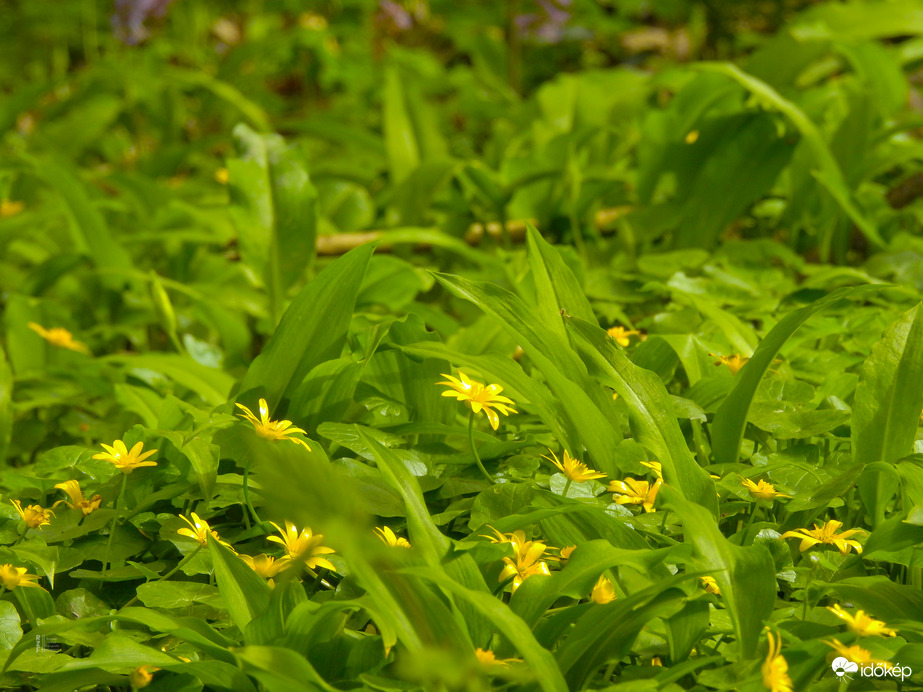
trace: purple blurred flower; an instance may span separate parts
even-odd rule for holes
[[[149,37],[150,33],[145,24],[150,18],[161,18],[165,16],[173,0],[114,0],[114,10],[111,20],[114,33],[118,40],[128,45],[136,45]]]
[[[376,22],[389,22],[397,31],[405,31],[411,28],[413,24],[413,17],[398,3],[391,0],[379,0],[379,11],[376,16]]]
[[[515,23],[522,36],[534,39],[541,42],[550,44],[559,43],[564,36],[566,26],[571,17],[570,6],[573,0],[536,0],[538,13],[522,14],[515,17]]]

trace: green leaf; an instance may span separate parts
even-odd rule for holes
[[[566,331],[560,316],[562,311],[592,323],[597,324],[592,307],[572,271],[564,262],[558,250],[547,243],[530,223],[527,227],[527,241],[529,262],[535,289],[538,316],[547,328],[558,333],[561,338],[566,340]]]
[[[212,557],[219,591],[224,598],[232,621],[242,632],[246,632],[246,626],[257,616],[265,610],[269,603],[271,590],[267,583],[236,555],[209,535],[208,537],[209,549]]]
[[[241,124],[234,131],[241,158],[228,160],[230,194],[236,209],[242,258],[261,274],[269,295],[271,317],[277,321],[288,288],[311,267],[315,254],[318,217],[317,193],[311,182],[303,155],[297,147],[286,144],[280,136],[260,134]]]
[[[13,392],[13,375],[4,350],[0,347],[0,466],[5,465],[7,450],[11,439],[13,420],[12,398]]]
[[[148,627],[152,633],[166,633],[188,642],[202,649],[216,659],[231,663],[235,660],[229,650],[236,643],[211,627],[203,619],[196,617],[182,617],[169,615],[145,608],[130,607],[121,609],[114,619],[122,621],[137,623]]]
[[[137,597],[146,607],[172,609],[190,606],[194,602],[213,596],[217,593],[217,588],[208,584],[193,582],[156,581],[139,585],[137,589]]]
[[[605,570],[618,566],[627,565],[643,573],[649,573],[664,561],[674,548],[655,550],[626,550],[613,547],[608,540],[598,539],[580,543],[570,556],[564,568],[543,579],[528,579],[513,593],[509,603],[510,609],[524,621],[530,628],[534,628],[550,606],[564,594],[581,599],[590,592],[597,579]]]
[[[89,656],[85,658],[72,660],[59,669],[61,671],[78,670],[90,668],[98,668],[111,672],[121,672],[144,665],[148,665],[160,667],[173,665],[178,663],[177,659],[163,652],[158,648],[144,645],[138,642],[132,637],[122,633],[115,632],[109,634],[97,645]]]
[[[741,653],[745,658],[754,658],[764,622],[769,618],[775,604],[777,590],[774,563],[770,553],[763,545],[741,546],[733,545],[725,538],[712,515],[702,507],[690,503],[668,485],[664,485],[659,492],[665,497],[667,505],[679,517],[684,529],[685,541],[692,543],[695,549],[693,563],[697,568],[715,578],[722,593],[722,600],[727,608],[737,636]]]
[[[529,666],[540,688],[546,692],[567,692],[568,688],[551,654],[536,641],[527,624],[513,613],[507,605],[490,594],[471,590],[452,580],[440,571],[428,568],[404,568],[404,572],[420,576],[436,584],[456,597],[468,602],[492,622],[495,628],[509,640]]]
[[[270,692],[336,692],[335,688],[326,683],[306,659],[294,651],[280,647],[262,646],[247,646],[233,650],[234,654],[244,672],[258,680],[264,688]]]
[[[374,249],[373,245],[365,245],[352,250],[326,268],[295,297],[266,346],[247,371],[240,388],[243,393],[259,388],[274,408],[282,398],[291,397],[306,375],[319,363],[339,357],[345,341],[356,298],[368,263]]]
[[[791,157],[794,150],[794,145],[778,135],[776,124],[770,115],[763,113],[742,113],[718,119],[708,124],[721,131],[702,165],[696,169],[696,174],[683,207],[679,224],[675,231],[675,245],[682,248],[703,247],[714,247],[729,224],[735,220],[747,207],[767,193]],[[704,130],[697,143],[700,147],[708,135]]]
[[[782,347],[801,325],[815,314],[842,300],[860,296],[881,290],[880,286],[859,286],[861,287],[839,289],[805,307],[791,312],[781,319],[762,341],[750,359],[737,374],[735,385],[718,410],[712,424],[712,448],[716,464],[737,464],[749,410],[761,379]]]
[[[852,410],[852,445],[854,462],[868,464],[877,460],[892,463],[911,452],[920,420],[920,412],[923,407],[923,389],[919,386],[923,378],[923,312],[918,305],[905,313],[889,327],[879,342],[874,345],[862,368]]]
[[[378,443],[360,427],[355,427],[360,438],[372,451],[377,465],[385,478],[401,496],[406,507],[408,527],[412,545],[420,551],[430,566],[443,569],[447,575],[465,587],[489,594],[489,589],[475,562],[470,555],[463,554],[442,565],[443,559],[449,551],[452,543],[439,530],[432,520],[418,482],[395,453]],[[460,604],[460,609],[473,639],[477,641],[484,641],[490,633],[489,626],[478,613]]]
[[[103,216],[94,205],[78,177],[63,162],[49,158],[37,159],[28,158],[36,175],[61,196],[65,204],[75,245],[79,251],[88,255],[98,269],[123,272],[134,267],[130,256],[111,234]],[[116,290],[126,282],[122,276],[108,276],[103,279],[104,284]]]
[[[637,367],[620,351],[614,340],[601,329],[577,318],[566,316],[564,321],[573,334],[578,350],[595,376],[614,389],[628,406],[633,428],[640,442],[653,451],[662,466],[665,481],[676,486],[686,498],[709,509],[714,514],[718,513],[714,485],[707,472],[698,465],[688,447],[675,417],[671,400],[662,382],[655,374]]]
[[[12,650],[23,634],[20,617],[14,605],[8,601],[0,601],[0,650]]]
[[[737,82],[745,88],[766,107],[771,108],[786,116],[800,133],[809,147],[814,157],[817,168],[815,175],[845,212],[870,242],[878,247],[885,247],[885,243],[874,224],[865,217],[854,203],[843,173],[828,146],[820,129],[795,103],[783,97],[770,85],[746,73],[732,63],[698,63],[696,69],[722,74]],[[829,240],[822,243],[821,256],[825,261],[829,256],[830,248]]]
[[[119,364],[129,368],[148,369],[162,374],[182,386],[197,394],[208,404],[215,406],[226,402],[235,379],[224,371],[202,365],[185,355],[149,352],[138,354],[117,354],[98,358],[99,362]]]

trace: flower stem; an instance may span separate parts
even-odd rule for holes
[[[106,549],[102,572],[106,572],[108,568],[110,553],[116,525],[118,520],[120,510],[127,483],[127,474],[123,472],[121,487],[116,503],[115,509],[115,513],[110,524],[109,536]]]
[[[759,508],[758,504],[753,507],[751,512],[747,523],[744,529],[743,534],[741,540],[741,545],[746,545],[747,535],[754,522],[755,516]]]
[[[479,469],[484,476],[491,484],[495,481],[493,479],[485,468],[480,458],[475,445],[473,433],[474,413],[472,409],[469,414],[468,434],[470,447],[476,463]]]
[[[249,485],[248,481],[249,475],[250,462],[248,462],[244,468],[243,477],[243,496],[246,507],[253,519],[255,526],[267,532],[251,501],[249,491]]]
[[[566,498],[569,490],[572,484],[573,479],[569,478],[568,477],[562,493],[562,497]]]

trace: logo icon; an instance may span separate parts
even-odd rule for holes
[[[832,670],[839,678],[843,678],[848,673],[853,673],[858,672],[859,668],[858,664],[843,657],[838,657],[832,661]]]

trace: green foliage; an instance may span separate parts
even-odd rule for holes
[[[744,3],[453,3],[446,0],[383,2],[171,3],[162,13],[132,18],[102,1],[35,2],[17,4],[0,25],[0,605],[0,688],[30,690],[143,689],[256,691],[719,690],[840,689],[829,661],[841,653],[912,667],[911,689],[923,676],[923,417],[923,268],[919,66],[923,60],[923,27],[917,2],[787,3],[774,17]]]

